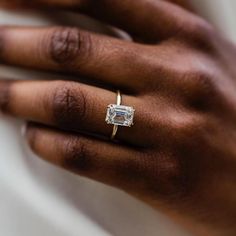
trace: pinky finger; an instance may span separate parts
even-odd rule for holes
[[[123,186],[131,176],[134,170],[138,170],[142,164],[139,158],[140,156],[139,152],[136,150],[116,144],[94,139],[80,135],[74,135],[65,133],[33,124],[29,124],[26,133],[26,137],[32,150],[43,159],[77,174],[111,185],[123,188]]]

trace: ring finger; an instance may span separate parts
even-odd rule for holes
[[[65,130],[86,133],[99,136],[110,137],[113,127],[105,122],[106,111],[109,104],[116,104],[116,94],[113,92],[99,88],[74,82],[54,81],[20,81],[16,82],[0,81],[0,109],[4,110],[5,112],[24,119],[41,123],[52,126]],[[135,126],[130,128],[120,127],[117,134],[117,139],[123,141],[137,145],[145,145],[145,141],[141,136],[136,127],[142,130],[145,128],[138,111],[141,105],[139,99],[125,94],[122,98],[124,105],[131,106],[136,109],[135,120]]]

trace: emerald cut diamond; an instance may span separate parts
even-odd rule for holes
[[[133,107],[119,105],[112,104],[108,106],[107,110],[106,121],[108,124],[131,127],[133,124],[134,113],[135,111]]]

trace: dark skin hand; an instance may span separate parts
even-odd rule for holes
[[[33,151],[46,160],[75,173],[119,188],[143,200],[154,207],[164,212],[193,232],[198,235],[236,235],[236,66],[236,48],[219,34],[210,24],[194,13],[186,1],[136,0],[53,0],[18,1],[11,0],[11,7],[37,7],[77,11],[124,30],[134,38],[133,42],[126,41],[76,28],[64,27],[21,27],[5,26],[0,29],[0,40],[1,44],[0,61],[5,64],[37,69],[68,73],[85,77],[92,85],[68,81],[18,81],[0,80],[0,107],[3,112],[32,122],[27,129],[27,138]],[[107,104],[115,103],[117,87],[123,92],[123,104],[133,106],[136,110],[133,128],[119,128],[115,143],[109,140],[113,127],[104,122]],[[5,6],[4,1],[0,1]]]

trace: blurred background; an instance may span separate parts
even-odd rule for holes
[[[0,115],[0,231],[0,235],[5,236],[84,236],[97,235],[148,236],[181,236],[190,235],[159,212],[154,211],[149,207],[124,193],[120,191],[66,172],[48,164],[33,156],[27,148],[22,137],[23,123]],[[100,26],[92,21],[66,13],[46,13],[42,14],[35,12],[16,12],[4,11],[0,9],[0,24],[31,25],[65,24],[82,25],[90,29],[100,30]],[[191,0],[201,14],[209,20],[230,39],[236,41],[236,0]],[[0,77],[7,78],[27,79],[58,78],[58,76],[44,73],[37,73],[33,71],[26,71],[10,67],[0,66]]]

